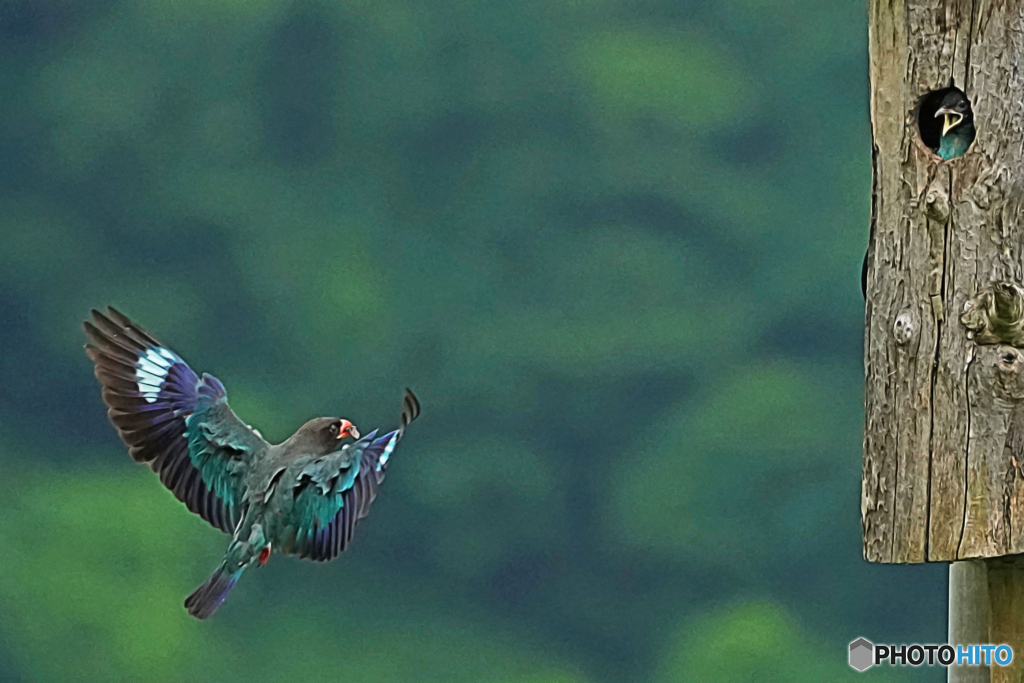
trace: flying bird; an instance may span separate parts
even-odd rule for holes
[[[944,160],[950,160],[962,156],[973,141],[976,133],[971,106],[964,93],[957,89],[952,89],[943,97],[934,118],[942,117],[943,123],[939,146],[937,153]]]
[[[223,384],[210,374],[197,375],[182,358],[114,308],[104,313],[93,309],[91,320],[84,323],[87,356],[93,361],[109,416],[133,459],[147,464],[182,503],[216,528],[232,535],[223,560],[210,578],[184,601],[189,614],[204,620],[221,606],[246,568],[266,564],[273,552],[319,561],[332,560],[351,543],[357,521],[366,516],[384,478],[390,456],[408,426],[420,413],[418,399],[406,389],[398,428],[379,437],[376,430],[362,437],[353,423],[339,416],[310,419],[282,444],[270,445],[257,431],[240,420],[229,406]]]

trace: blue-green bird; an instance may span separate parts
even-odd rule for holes
[[[420,406],[412,391],[406,390],[398,429],[378,437],[375,431],[363,437],[348,419],[327,417],[310,420],[284,442],[273,446],[237,417],[229,406],[223,384],[210,374],[197,375],[182,358],[112,307],[105,313],[93,310],[91,320],[84,323],[87,354],[94,363],[108,415],[135,460],[149,465],[179,500],[213,526],[233,536],[222,561],[211,577],[184,601],[190,614],[202,620],[212,615],[224,601],[245,569],[256,563],[265,564],[272,552],[320,561],[333,559],[350,544],[357,521],[366,516],[383,480],[391,454],[410,423],[419,415]],[[346,436],[357,440],[342,444]]]
[[[938,154],[943,160],[950,160],[962,156],[973,141],[976,134],[971,106],[965,95],[959,90],[953,89],[944,96],[934,118],[943,117],[943,123]]]

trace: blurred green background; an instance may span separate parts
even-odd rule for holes
[[[846,663],[846,644],[861,635],[877,642],[943,642],[945,635],[945,567],[872,567],[861,561],[859,517],[863,307],[858,284],[871,200],[864,3],[811,0],[502,0],[413,2],[406,0],[3,0],[0,4],[0,608],[0,681],[389,681],[549,683],[859,680]],[[183,508],[146,468],[131,462],[105,417],[79,325],[92,306],[117,305],[192,363],[222,379],[237,413],[280,441],[310,416],[343,414],[364,430],[394,425],[404,385],[419,393],[424,413],[395,455],[384,489],[350,551],[329,565],[279,558],[247,577],[208,624],[189,618],[180,603],[213,569],[227,540]],[[944,671],[872,670],[873,681],[944,680]]]

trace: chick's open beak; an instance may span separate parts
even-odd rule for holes
[[[952,129],[961,123],[963,115],[957,112],[947,108],[941,108],[936,112],[935,117],[944,116],[944,121],[942,135],[943,137]]]

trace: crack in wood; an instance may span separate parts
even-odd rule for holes
[[[969,479],[971,420],[971,406],[969,400],[966,404],[966,432],[968,437],[964,447],[964,466],[963,470],[964,482],[963,514],[955,556],[947,559],[963,558],[963,545],[966,533],[969,505],[968,497],[969,487]],[[970,367],[973,354],[966,364],[964,376],[964,395],[969,395]]]

